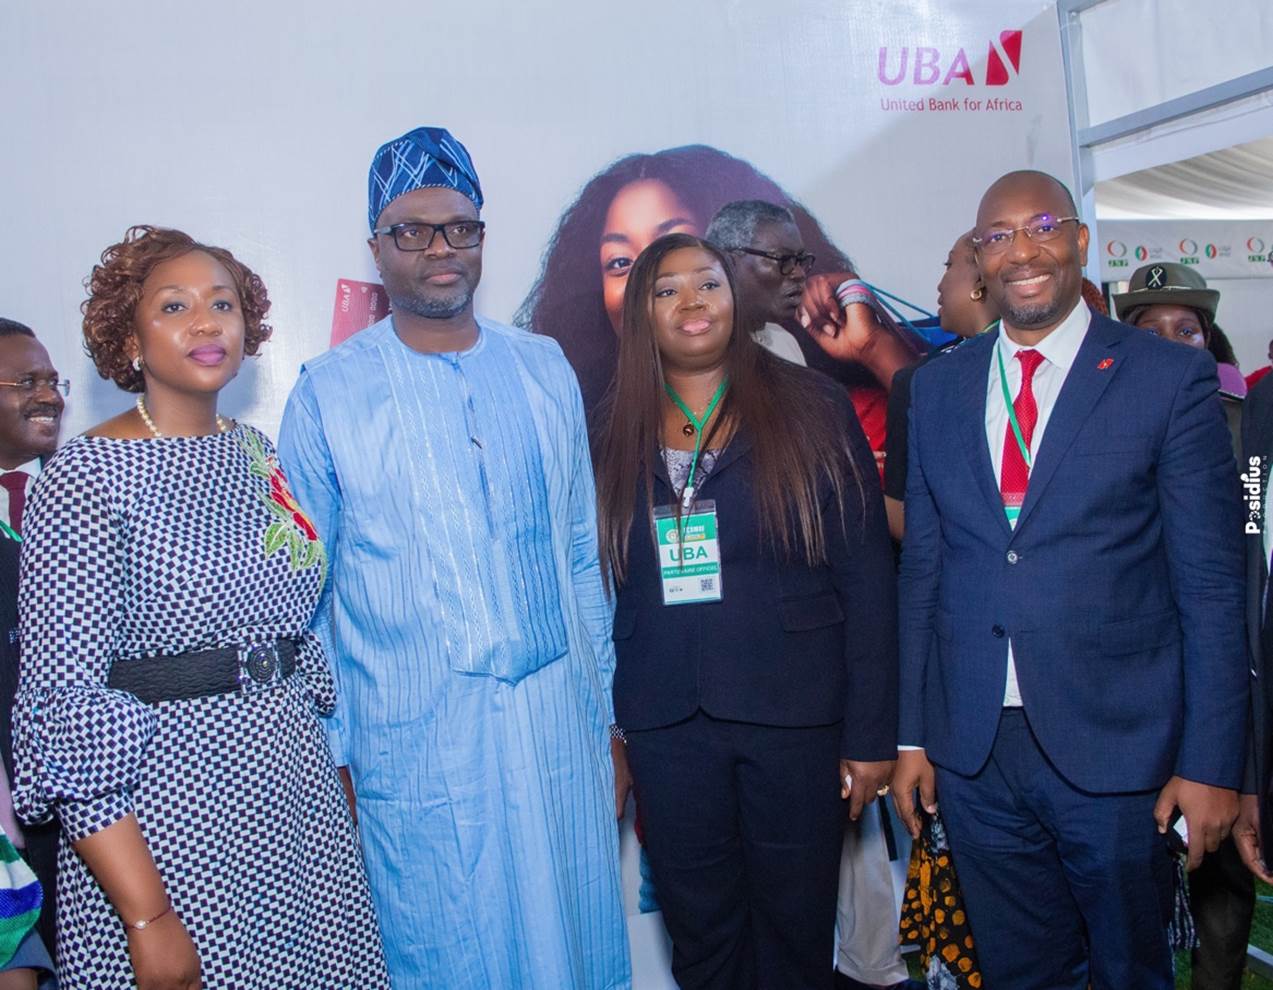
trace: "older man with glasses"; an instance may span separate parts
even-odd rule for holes
[[[738,297],[742,326],[764,347],[780,357],[800,365],[806,363],[796,338],[780,324],[793,320],[802,299],[807,274],[816,259],[804,251],[802,238],[791,213],[784,207],[760,200],[745,200],[728,203],[719,210],[707,229],[706,238],[730,254],[735,266],[735,287]]]
[[[612,672],[611,609],[602,587],[596,542],[594,489],[582,404],[574,375],[555,341],[475,316],[472,299],[482,272],[482,191],[468,151],[443,128],[418,128],[384,145],[373,158],[369,179],[369,245],[393,308],[390,316],[304,366],[285,413],[279,448],[296,496],[314,521],[332,556],[331,577],[314,622],[335,670],[339,696],[329,735],[357,817],[394,986],[397,990],[519,988],[610,990],[631,984],[620,893],[610,745]]]

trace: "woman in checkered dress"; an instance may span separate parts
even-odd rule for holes
[[[226,252],[196,244],[178,232],[135,228],[94,270],[84,332],[100,372],[142,395],[136,408],[67,443],[42,474],[28,510],[21,585],[22,675],[15,709],[16,807],[28,822],[58,815],[63,829],[58,882],[58,964],[62,986],[74,990],[283,990],[388,987],[380,940],[353,823],[318,717],[334,709],[334,684],[320,647],[307,628],[323,586],[327,557],[311,526],[289,493],[270,444],[259,432],[216,415],[215,396],[269,332],[261,321],[268,303],[259,279]]]

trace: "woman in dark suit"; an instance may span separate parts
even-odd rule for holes
[[[643,818],[646,846],[674,950],[674,972],[682,987],[830,987],[838,857],[846,815],[853,818],[886,787],[896,750],[896,616],[892,555],[870,451],[847,397],[828,378],[772,357],[738,329],[730,263],[715,247],[691,235],[673,234],[656,240],[637,258],[626,293],[617,374],[596,434],[601,560],[616,594],[614,699]]]

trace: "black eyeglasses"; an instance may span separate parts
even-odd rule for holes
[[[454,249],[467,249],[478,247],[484,236],[485,222],[478,220],[465,220],[438,224],[423,222],[406,222],[372,230],[374,235],[391,235],[397,248],[402,251],[421,251],[429,249],[439,231],[448,245]]]
[[[778,254],[752,248],[743,247],[731,249],[735,251],[765,258],[774,262],[778,265],[780,273],[785,276],[792,274],[798,266],[806,275],[816,260],[813,254],[802,252],[794,254]]]
[[[70,380],[25,378],[15,382],[0,381],[0,386],[13,388],[25,393],[31,394],[42,388],[48,388],[58,392],[63,396],[69,396]]]

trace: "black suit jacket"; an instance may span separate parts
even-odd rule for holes
[[[1263,543],[1263,529],[1271,523],[1263,517],[1264,500],[1273,463],[1273,376],[1266,376],[1250,390],[1243,405],[1241,429],[1242,445],[1241,472],[1247,511],[1245,525],[1247,545],[1247,640],[1251,661],[1252,684],[1251,745],[1243,791],[1261,796],[1262,844],[1265,849],[1273,849],[1273,795],[1270,788],[1270,771],[1273,759],[1273,622],[1266,620],[1265,598],[1269,574]]]
[[[723,600],[716,603],[663,606],[657,554],[644,490],[638,492],[630,540],[628,579],[617,593],[614,635],[617,663],[614,681],[615,718],[624,729],[637,730],[673,725],[701,709],[716,718],[774,726],[799,727],[843,723],[841,756],[859,760],[890,760],[896,757],[897,664],[895,571],[873,457],[846,393],[817,372],[808,372],[810,389],[824,389],[845,427],[865,498],[849,478],[843,526],[828,484],[823,503],[823,520],[828,539],[828,565],[809,568],[800,557],[791,562],[760,536],[751,443],[745,431],[738,432],[699,489],[698,501],[715,500],[723,574]],[[675,498],[661,461],[655,468],[654,505],[671,505]]]
[[[7,537],[0,535],[0,754],[10,786],[15,779],[12,746],[12,713],[19,677],[18,612],[18,584],[20,545]],[[33,827],[24,827],[25,854],[44,890],[44,903],[36,927],[50,952],[54,944],[56,865],[59,828],[56,822]]]
[[[17,639],[18,623],[17,599],[20,544],[5,536],[0,536],[0,758],[10,782],[14,780],[11,731],[12,710],[18,682],[19,652]]]

